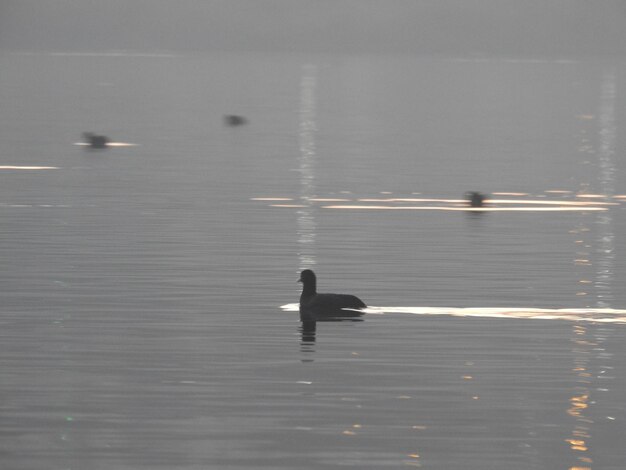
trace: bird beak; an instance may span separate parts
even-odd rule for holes
[[[301,278],[297,280],[297,283],[302,283],[302,279]]]

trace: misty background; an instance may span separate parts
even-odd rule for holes
[[[626,41],[626,3],[621,0],[605,0],[598,2],[573,0],[260,0],[106,0],[0,0],[0,49],[25,51],[57,50],[96,51],[119,50],[156,51],[336,52],[359,53],[471,54],[475,55],[510,54],[538,56],[573,55],[622,55]]]

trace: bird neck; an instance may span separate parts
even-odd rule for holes
[[[309,280],[305,283],[303,283],[303,288],[301,296],[301,298],[307,298],[316,295],[316,280]]]

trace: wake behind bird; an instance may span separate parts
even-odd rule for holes
[[[558,309],[515,307],[440,307],[398,306],[380,307],[371,306],[358,310],[369,315],[387,315],[400,314],[423,315],[436,315],[462,317],[517,319],[557,320],[622,324],[626,324],[626,310],[622,309],[602,308],[570,308]],[[280,306],[283,311],[292,312],[297,312],[299,308],[299,303],[291,303]]]

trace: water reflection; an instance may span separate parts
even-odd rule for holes
[[[614,106],[616,96],[615,75],[608,71],[603,78],[600,110],[599,127],[600,146],[598,152],[598,160],[600,168],[599,182],[606,201],[614,194],[615,167],[613,157],[615,153],[616,137],[615,112]],[[608,212],[597,216],[598,235],[597,242],[598,265],[596,276],[596,285],[598,301],[598,306],[602,307],[610,305],[612,298],[612,289],[614,254],[614,239],[612,214]]]
[[[569,437],[565,439],[571,450],[577,466],[569,467],[576,469],[589,468],[578,466],[592,464],[591,458],[587,456],[588,443],[591,438],[591,426],[593,422],[587,415],[588,407],[590,402],[592,375],[590,371],[590,363],[592,352],[595,346],[591,338],[591,332],[588,324],[578,322],[572,326],[571,346],[571,354],[573,361],[571,371],[574,377],[574,389],[565,406],[565,413],[574,420],[573,426]],[[593,266],[591,262],[591,241],[586,238],[591,232],[584,219],[569,231],[575,238],[574,264],[579,278],[576,296],[590,300],[587,296],[594,285],[589,280]]]
[[[317,323],[313,321],[311,322],[302,322],[299,328],[302,334],[302,339],[303,343],[306,342],[315,342],[315,338],[317,327]]]
[[[606,212],[613,206],[620,206],[623,198],[619,196],[613,197],[609,193],[601,195],[579,194],[574,197],[565,198],[567,191],[558,191],[564,197],[557,199],[519,197],[514,199],[494,198],[485,198],[482,206],[472,206],[467,199],[414,197],[397,197],[375,198],[368,197],[354,198],[313,197],[315,187],[314,182],[312,154],[310,145],[301,158],[301,188],[300,203],[289,197],[253,197],[252,201],[269,202],[269,207],[307,209],[299,211],[299,226],[302,243],[308,242],[308,237],[313,237],[314,229],[310,219],[314,206],[319,203],[322,209],[333,210],[421,210],[479,212],[512,212],[516,211],[555,212],[577,211],[582,212]],[[512,196],[516,193],[493,193],[500,195],[508,194]],[[339,202],[344,204],[327,204],[331,202]],[[557,193],[557,189],[545,192]]]
[[[298,331],[301,339],[300,344],[300,350],[303,355],[300,362],[313,362],[314,360],[312,354],[315,353],[316,331],[316,322],[304,322],[298,327]]]
[[[574,388],[574,393],[569,399],[567,404],[566,413],[574,419],[574,426],[571,432],[571,436],[565,440],[574,454],[574,458],[579,462],[586,465],[591,464],[593,460],[585,453],[589,450],[588,442],[591,438],[591,428],[593,421],[587,414],[590,402],[592,375],[589,369],[590,357],[595,344],[589,337],[590,333],[586,325],[575,325],[571,328],[573,333],[572,344],[572,353],[574,360],[572,372],[575,376],[576,384]],[[575,469],[584,467],[571,467]]]
[[[315,174],[316,162],[316,133],[317,129],[316,116],[316,108],[317,68],[313,65],[307,65],[303,67],[300,86],[299,133],[299,144],[300,204],[292,204],[291,207],[297,207],[297,232],[299,252],[299,271],[312,268],[316,264],[315,253],[316,225],[314,199],[316,188]],[[315,352],[316,328],[316,322],[303,322],[299,328],[301,335],[301,351],[304,355],[302,362],[310,362],[314,360],[306,355]]]
[[[563,206],[557,207],[480,207],[482,208],[468,207],[440,206],[383,206],[361,205],[337,205],[333,206],[324,206],[324,209],[328,209],[359,210],[363,209],[368,210],[427,210],[450,211],[464,211],[500,212],[504,211],[508,212],[519,211],[547,212],[564,211],[606,211],[607,209],[603,207],[588,206],[582,207],[567,207]]]
[[[573,366],[571,371],[575,378],[574,392],[567,404],[566,413],[575,420],[570,437],[566,439],[576,463],[570,470],[589,470],[594,462],[589,454],[593,428],[597,417],[597,412],[592,418],[589,407],[595,402],[594,395],[609,392],[609,386],[598,387],[597,381],[605,377],[604,373],[613,368],[608,362],[613,356],[602,346],[612,332],[610,322],[602,326],[591,324],[577,324],[572,327],[572,348]],[[596,306],[600,309],[609,309],[613,299],[612,291],[614,263],[614,242],[613,217],[610,211],[598,213],[595,219],[596,235],[594,240],[586,239],[592,232],[586,224],[580,223],[578,227],[571,231],[577,238],[575,242],[577,246],[575,264],[582,278],[579,283],[584,285],[586,289],[593,288]],[[614,197],[615,166],[613,160],[616,145],[615,106],[616,91],[614,74],[608,71],[602,78],[598,119],[598,148],[594,149],[587,138],[587,128],[582,131],[580,151],[597,155],[599,168],[598,181],[602,194],[580,193],[577,197],[607,203],[613,200],[619,200],[622,196]],[[587,191],[591,184],[585,182],[584,187]],[[588,281],[595,273],[595,282]],[[587,290],[575,295],[587,295]],[[588,121],[593,121],[595,116],[590,115]],[[611,415],[602,417],[611,420]]]
[[[105,147],[134,147],[139,145],[140,144],[125,142],[107,142]],[[77,142],[73,145],[87,147],[91,147],[91,144],[86,142]]]
[[[315,177],[316,159],[316,103],[317,69],[312,65],[305,65],[303,71],[300,85],[299,134],[299,166],[298,170],[300,174],[300,204],[289,205],[298,208],[297,215],[297,231],[299,250],[299,271],[315,266],[315,241],[316,233],[315,208],[312,200],[315,195],[316,187]]]
[[[60,168],[53,166],[28,166],[6,165],[1,165],[0,170],[55,170]]]
[[[449,307],[421,307],[399,306],[377,307],[371,306],[362,310],[367,314],[372,315],[407,314],[418,315],[436,315],[462,317],[495,318],[550,320],[560,320],[580,322],[587,322],[617,324],[626,324],[626,310],[609,308],[578,308],[560,309],[512,307],[499,308],[487,307],[467,307],[463,308]],[[290,312],[299,312],[299,303],[291,303],[280,306],[283,311]]]

